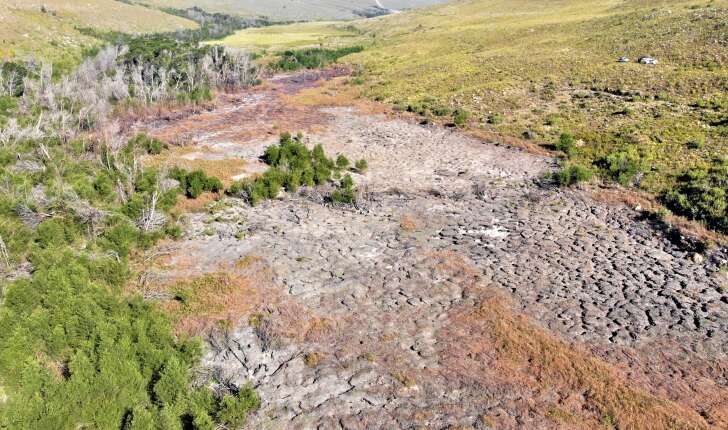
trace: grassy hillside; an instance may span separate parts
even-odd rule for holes
[[[265,16],[275,20],[315,20],[352,19],[358,16],[355,12],[365,10],[373,7],[377,4],[375,0],[271,0],[264,1],[254,0],[134,0],[135,3],[144,3],[160,7],[187,8],[197,6],[212,12],[220,12],[229,14]],[[430,5],[442,2],[442,0],[381,0],[382,5],[386,8],[399,9],[413,8]]]
[[[348,59],[365,65],[370,95],[416,111],[431,112],[439,106],[464,109],[473,113],[473,126],[555,144],[563,132],[574,135],[572,158],[585,162],[599,162],[614,151],[634,152],[642,174],[633,179],[646,189],[657,193],[670,185],[672,174],[707,161],[717,155],[728,153],[728,132],[726,128],[728,77],[728,2],[661,1],[529,0],[470,0],[357,23],[374,46]],[[634,61],[645,54],[659,59],[657,66],[640,65]],[[628,56],[632,62],[617,63],[619,56]]]
[[[194,22],[164,13],[160,11],[136,5],[132,5],[113,0],[94,0],[94,2],[79,0],[0,0],[0,59],[33,56],[74,63],[84,47],[96,44],[95,40],[79,33],[76,28],[90,27],[101,30],[112,30],[130,33],[142,33],[157,32],[196,27]]]

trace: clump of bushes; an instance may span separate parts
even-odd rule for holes
[[[559,186],[571,186],[581,182],[589,181],[593,176],[593,172],[590,168],[577,164],[573,164],[567,163],[562,166],[560,170],[552,174],[552,178]]]
[[[456,125],[461,126],[465,125],[469,119],[471,115],[468,111],[461,109],[459,109],[455,111],[453,116],[453,120]]]
[[[149,155],[158,155],[164,150],[168,148],[168,145],[164,142],[156,138],[146,135],[148,134],[141,133],[130,139],[127,145],[127,149],[130,151],[140,150]]]
[[[355,202],[354,185],[353,179],[347,174],[342,178],[341,182],[340,187],[333,192],[331,196],[332,202],[340,204],[352,204]]]
[[[574,149],[575,143],[574,136],[567,132],[561,134],[558,141],[556,142],[555,147],[558,150],[563,152],[567,155],[570,155]]]
[[[270,168],[260,176],[235,182],[227,190],[228,194],[245,196],[252,205],[257,205],[261,200],[275,198],[282,188],[289,192],[296,192],[300,186],[310,186],[321,185],[332,181],[332,177],[341,178],[341,172],[349,168],[350,162],[348,158],[341,154],[334,160],[326,156],[323,148],[319,143],[311,151],[302,143],[303,136],[299,134],[293,138],[289,133],[283,133],[278,145],[273,145],[267,148],[262,158]],[[332,199],[339,203],[354,203],[354,182],[349,174],[339,180],[339,188],[332,193]],[[365,160],[358,160],[355,166],[358,171],[364,171],[367,166]]]
[[[359,171],[361,173],[365,172],[368,168],[368,162],[364,159],[360,159],[355,163],[355,167],[357,171]]]
[[[636,176],[643,171],[643,160],[639,153],[635,147],[630,147],[610,154],[600,160],[599,164],[610,178],[624,186],[630,185]]]
[[[333,49],[321,48],[311,48],[296,50],[288,50],[283,53],[278,60],[271,65],[274,69],[289,71],[301,69],[314,69],[323,67],[335,62],[342,57],[363,51],[363,46],[346,47]]]
[[[179,187],[188,198],[196,198],[204,192],[220,193],[223,189],[223,184],[218,178],[211,176],[207,176],[202,170],[197,170],[190,172],[178,167],[174,167],[170,172],[169,177],[176,180],[180,183]]]
[[[503,115],[499,113],[495,113],[490,115],[489,115],[487,119],[487,122],[492,125],[497,125],[503,123],[504,119],[505,119]]]
[[[674,213],[685,216],[691,219],[704,222],[708,227],[728,234],[728,158],[714,159],[709,166],[694,168],[685,172],[677,178],[676,186],[663,194],[663,201]]]

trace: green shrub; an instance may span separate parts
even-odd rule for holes
[[[503,123],[505,117],[501,114],[496,113],[491,115],[490,115],[487,120],[488,123],[493,125],[497,125]]]
[[[710,166],[695,168],[685,172],[677,178],[676,186],[663,194],[663,202],[674,212],[694,220],[702,221],[711,228],[728,234],[728,158],[714,160]]]
[[[208,177],[202,170],[197,170],[190,172],[180,168],[175,168],[170,171],[170,177],[180,182],[180,188],[187,197],[195,199],[204,192],[210,192],[219,193],[224,189],[222,182],[218,178],[210,176]]]
[[[705,140],[702,136],[697,138],[691,139],[686,143],[686,146],[690,149],[702,149],[705,145]]]
[[[363,46],[353,46],[334,49],[318,48],[309,48],[297,50],[289,50],[284,52],[277,61],[271,64],[272,69],[291,71],[303,68],[310,69],[320,68],[332,63],[347,55],[363,51]]]
[[[636,148],[630,147],[627,149],[615,152],[605,157],[600,163],[605,170],[608,176],[622,185],[626,186],[630,184],[638,173],[642,172],[643,166],[643,161]]]
[[[144,153],[152,155],[159,155],[163,150],[168,148],[168,145],[160,140],[142,133],[137,135],[127,143],[127,148],[129,151],[133,151],[137,149],[142,150]]]
[[[368,168],[368,162],[364,159],[359,159],[355,164],[355,166],[356,170],[362,173],[366,171]]]
[[[258,396],[251,387],[247,386],[241,389],[236,395],[225,395],[221,401],[218,421],[226,424],[231,428],[239,428],[245,423],[248,414],[252,411],[257,410],[260,406],[260,400]]]
[[[346,169],[350,166],[350,161],[343,154],[339,154],[336,160],[336,167],[339,169]]]
[[[457,109],[454,113],[453,120],[456,125],[462,126],[466,124],[469,119],[471,115],[468,111],[461,109]]]
[[[39,225],[36,232],[37,236],[36,241],[40,247],[45,248],[62,246],[73,242],[79,233],[71,223],[59,218],[55,218],[43,222]]]
[[[4,312],[0,313],[0,373],[8,396],[0,415],[0,428],[76,428],[80,423],[93,428],[182,428],[185,415],[197,422],[208,422],[228,408],[205,388],[192,388],[188,370],[200,358],[200,342],[178,340],[171,334],[169,322],[159,311],[139,298],[122,295],[103,282],[98,270],[116,272],[124,265],[107,258],[111,265],[99,266],[96,259],[85,255],[81,258],[71,249],[55,249],[40,252],[32,259],[36,270],[31,278],[8,284],[5,290]],[[257,408],[256,401],[243,402],[247,410]]]
[[[270,167],[267,171],[257,177],[234,182],[226,191],[230,195],[245,197],[252,205],[256,205],[263,200],[277,197],[282,187],[289,192],[295,192],[302,185],[312,186],[324,184],[340,177],[340,171],[349,167],[350,161],[343,154],[339,155],[335,161],[327,157],[323,148],[320,144],[314,146],[313,150],[309,150],[303,143],[303,136],[300,134],[293,138],[290,133],[282,133],[278,145],[272,145],[266,149],[262,158]],[[341,181],[350,185],[350,189],[342,188],[342,199],[353,200],[353,181],[348,174]]]
[[[560,136],[558,141],[555,146],[557,150],[561,151],[570,156],[574,148],[575,140],[572,134],[566,133],[562,133]]]
[[[571,186],[580,182],[588,181],[592,178],[593,174],[592,170],[586,167],[576,164],[565,164],[559,171],[555,172],[552,176],[556,183],[561,186]]]

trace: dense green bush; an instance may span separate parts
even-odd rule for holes
[[[317,143],[311,151],[303,143],[303,137],[300,133],[294,138],[288,133],[283,133],[278,144],[267,147],[262,158],[271,167],[260,176],[235,182],[228,188],[227,194],[246,197],[253,206],[263,200],[276,198],[282,188],[289,192],[294,192],[302,185],[308,186],[321,185],[331,181],[333,177],[340,177],[341,171],[347,169],[351,162],[343,155],[339,155],[335,161],[326,156],[323,146]],[[350,175],[345,175],[340,182],[340,190],[335,191],[336,198],[351,203],[354,199],[354,184]],[[361,160],[356,164],[366,167],[366,160]]]
[[[588,181],[592,178],[593,174],[592,170],[586,167],[576,164],[564,164],[559,171],[555,172],[552,176],[555,182],[561,186],[571,186],[580,182]]]
[[[12,269],[19,269],[20,280],[10,282],[0,278],[0,429],[74,429],[78,428],[123,429],[210,429],[242,425],[247,413],[260,405],[254,391],[247,387],[233,394],[218,397],[207,386],[211,381],[193,382],[191,368],[200,361],[200,340],[175,337],[169,320],[159,309],[123,289],[132,276],[129,261],[138,250],[150,247],[165,234],[179,236],[181,230],[173,224],[148,227],[140,222],[140,216],[154,205],[155,211],[169,211],[181,191],[192,197],[203,191],[221,191],[223,183],[200,172],[173,171],[182,189],[161,191],[162,174],[154,169],[139,169],[138,155],[159,154],[167,145],[144,134],[135,137],[119,150],[95,146],[55,129],[54,121],[40,121],[51,108],[20,88],[0,99],[0,128],[8,114],[14,115],[21,127],[41,125],[48,138],[6,134],[0,152],[0,183],[4,184],[0,199],[0,234]],[[126,58],[113,60],[107,74],[89,77],[91,82],[113,77],[115,68],[128,73],[131,67],[155,71],[154,64],[177,69],[182,86],[188,63],[211,53],[213,48],[188,45],[180,52],[181,43],[141,36]],[[57,104],[76,112],[86,107],[73,101],[56,99]],[[37,167],[23,169],[6,168],[20,159]],[[218,71],[230,65],[222,60],[210,67]],[[45,81],[43,89],[67,79]],[[25,73],[38,73],[39,68],[29,65]],[[199,90],[204,98],[204,86],[189,89],[191,94]],[[3,271],[6,263],[4,254],[0,260]],[[23,273],[24,267],[32,267],[32,273]],[[85,72],[99,70],[92,65]]]
[[[569,133],[562,133],[559,138],[559,139],[555,145],[556,149],[561,151],[568,155],[570,155],[574,149],[575,141],[574,137]]]
[[[366,171],[368,168],[368,164],[366,160],[364,159],[359,159],[355,164],[355,166],[356,170],[362,173]]]
[[[184,169],[176,167],[170,171],[170,177],[180,182],[179,188],[183,191],[186,196],[190,198],[196,198],[204,192],[212,192],[217,193],[223,191],[223,184],[218,178],[206,175],[203,171],[197,170],[189,172]]]
[[[715,159],[710,166],[691,169],[678,177],[676,187],[663,194],[663,201],[673,212],[691,219],[702,221],[709,227],[728,234],[728,158]]]
[[[129,151],[142,150],[145,154],[156,155],[160,154],[163,150],[168,148],[167,144],[156,138],[147,135],[143,133],[137,135],[128,142],[127,147]]]
[[[455,111],[453,116],[453,120],[456,125],[462,126],[466,124],[469,119],[471,115],[468,111],[461,109],[459,109]]]
[[[350,166],[350,162],[347,157],[346,158],[343,154],[339,154],[336,160],[336,165],[338,169],[346,169]]]
[[[309,69],[321,68],[335,62],[342,57],[355,53],[361,52],[364,48],[360,46],[346,47],[333,49],[321,48],[311,48],[296,50],[290,50],[286,51],[280,56],[279,60],[271,64],[272,68],[280,70],[290,71],[304,68]]]
[[[353,180],[350,175],[347,174],[342,178],[340,186],[338,189],[334,190],[331,196],[332,203],[347,204],[353,204],[355,201],[354,188],[354,184]]]
[[[599,161],[598,165],[603,168],[608,177],[625,186],[630,185],[637,174],[643,172],[643,160],[639,153],[635,147],[628,147],[628,148],[609,154],[603,159]]]

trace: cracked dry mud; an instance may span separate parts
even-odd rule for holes
[[[368,199],[360,211],[323,206],[301,195],[289,195],[253,207],[232,198],[217,212],[191,214],[185,239],[166,247],[171,256],[167,267],[152,270],[160,283],[223,270],[235,271],[236,262],[255,255],[257,262],[245,270],[264,270],[270,275],[260,283],[260,308],[241,317],[232,329],[211,332],[204,366],[235,384],[253,383],[262,399],[262,409],[248,420],[250,428],[445,428],[449,426],[536,428],[555,426],[543,414],[535,413],[540,403],[561,403],[558,391],[503,383],[494,372],[476,365],[487,360],[462,349],[478,334],[477,324],[466,318],[491,294],[508,295],[520,312],[558,338],[589,350],[619,367],[647,390],[689,405],[707,392],[725,394],[728,345],[728,293],[725,289],[725,250],[718,249],[699,264],[627,207],[601,204],[584,192],[543,187],[538,179],[554,166],[554,160],[470,138],[458,131],[360,111],[355,107],[307,107],[304,120],[291,122],[308,132],[315,117],[318,127],[304,139],[310,144],[322,143],[328,152],[369,160],[369,172],[353,177]],[[251,97],[239,109],[219,108],[238,133],[211,132],[192,116],[183,126],[196,145],[247,158],[252,173],[265,147],[276,142],[276,135],[249,132],[230,112],[261,111],[269,93]],[[174,133],[175,122],[154,129],[157,134]],[[680,376],[686,387],[671,389]]]

